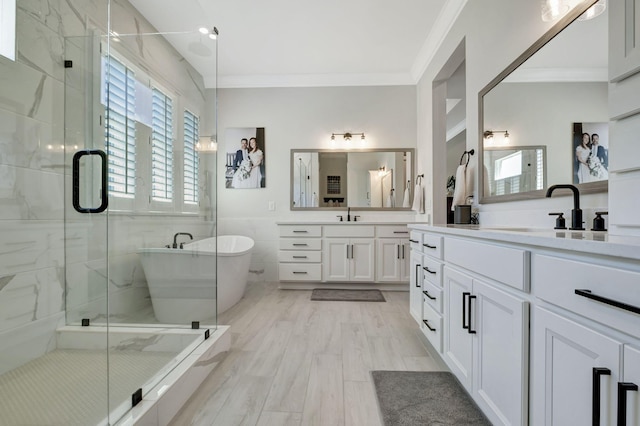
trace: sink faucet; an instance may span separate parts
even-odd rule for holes
[[[174,235],[173,243],[172,247],[175,249],[176,248],[178,248],[177,242],[177,238],[180,234],[181,235],[189,236],[192,241],[193,239],[193,238],[192,234],[183,232],[179,232]],[[183,248],[183,243],[181,243],[179,248]]]
[[[350,208],[349,206],[348,208],[347,217],[347,221],[351,221]]]
[[[571,212],[571,230],[582,230],[586,229],[582,226],[583,222],[582,215],[582,211],[580,208],[579,192],[577,187],[573,185],[569,184],[557,184],[549,187],[546,193],[546,197],[550,197],[555,189],[571,189],[573,192],[573,196],[574,206]]]

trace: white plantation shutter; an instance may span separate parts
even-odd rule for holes
[[[153,200],[164,201],[171,201],[173,196],[173,118],[172,101],[169,97],[159,90],[154,87],[152,98],[152,195]]]
[[[105,143],[108,156],[108,186],[110,195],[122,197],[132,197],[135,193],[135,76],[133,71],[113,57],[104,57],[103,68],[105,75],[105,104],[106,108],[105,129]]]
[[[198,187],[198,159],[195,147],[199,137],[199,118],[188,110],[185,110],[184,117],[184,202],[190,204],[197,204],[199,200]]]

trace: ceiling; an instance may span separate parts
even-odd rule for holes
[[[207,56],[207,49],[197,49],[196,43],[211,42],[197,32],[190,36],[166,34],[165,38],[203,75],[206,87],[290,87],[307,86],[408,85],[416,83],[447,32],[464,5],[466,0],[325,0],[317,2],[307,2],[294,0],[129,0],[159,32],[197,31],[199,27],[216,27],[220,33],[218,40],[218,74],[216,82],[213,52]]]

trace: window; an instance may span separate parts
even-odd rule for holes
[[[154,200],[167,202],[172,200],[173,196],[173,121],[172,100],[166,94],[154,87],[152,97],[152,144],[151,149],[152,191],[151,195]]]
[[[16,15],[16,0],[0,0],[0,54],[14,61],[15,61]]]
[[[135,90],[136,85],[134,72],[116,59],[112,57],[103,57],[103,69],[105,86],[103,94],[104,98],[103,102],[106,106],[105,131],[105,143],[108,156],[108,186],[110,195],[118,197],[133,197],[135,193]]]
[[[199,117],[185,109],[184,118],[184,202],[190,204],[197,204],[199,200],[198,187],[198,159],[195,147],[199,137]]]

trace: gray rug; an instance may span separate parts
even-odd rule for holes
[[[386,302],[386,301],[380,290],[355,290],[333,289],[314,289],[311,296],[311,300],[320,301],[353,301],[376,302]]]
[[[418,372],[396,371],[372,371],[376,394],[385,426],[487,425],[492,426],[453,375],[448,372]]]

